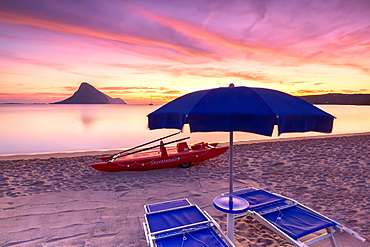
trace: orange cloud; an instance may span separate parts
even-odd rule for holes
[[[131,65],[127,64],[122,64],[120,65],[116,64],[112,66],[116,66],[137,69],[141,71],[146,74],[149,73],[158,73],[159,71],[176,76],[193,76],[211,78],[236,78],[244,80],[261,82],[262,83],[276,83],[277,81],[267,76],[263,73],[259,72],[232,71],[225,69],[210,67],[179,67],[164,65],[142,64]]]
[[[339,93],[350,94],[361,93],[370,92],[370,90],[368,89],[350,90],[345,90],[347,89],[341,90],[311,90],[307,89],[309,90],[299,90],[291,92],[291,94],[296,95],[316,95],[332,93]]]
[[[71,96],[70,94],[64,93],[57,93],[41,92],[37,92],[35,93],[0,93],[0,102],[5,103],[49,103],[56,102]]]
[[[335,38],[333,44],[332,42],[332,46],[343,45],[350,45],[369,46],[370,42],[369,43],[368,39],[370,36],[370,24],[369,26],[340,35]]]
[[[135,94],[139,93],[144,94],[153,94],[158,95],[162,94],[181,95],[185,93],[183,92],[178,90],[174,90],[169,88],[163,87],[146,87],[142,86],[144,87],[102,87],[98,89],[100,90],[107,94],[112,95],[120,95],[120,97],[123,97],[131,94]]]

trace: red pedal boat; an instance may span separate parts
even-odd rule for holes
[[[189,147],[187,143],[181,141],[188,138],[184,138],[167,143],[163,143],[162,139],[169,137],[169,136],[158,139],[156,141],[160,140],[160,144],[156,146],[130,152],[129,151],[148,144],[154,142],[154,141],[133,148],[112,156],[107,156],[99,158],[104,162],[89,165],[94,169],[105,172],[126,171],[139,171],[166,168],[170,168],[179,166],[184,168],[189,167],[192,163],[201,162],[218,156],[226,152],[230,147],[218,147],[218,143],[209,144],[202,142]],[[164,145],[176,142],[178,142],[176,148],[166,148]],[[159,147],[159,152],[144,152],[157,147]]]

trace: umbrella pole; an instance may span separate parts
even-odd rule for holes
[[[230,150],[229,153],[229,202],[232,203],[233,185],[233,131],[230,131],[229,150]]]
[[[232,198],[233,194],[233,131],[230,131],[229,148],[229,204],[232,204],[233,202]],[[234,214],[230,213],[228,213],[227,216],[227,235],[232,242],[234,242]]]

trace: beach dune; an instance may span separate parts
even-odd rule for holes
[[[228,152],[218,157],[195,165],[187,169],[176,168],[159,170],[106,173],[93,170],[88,166],[98,160],[98,156],[66,157],[62,158],[6,160],[0,161],[0,246],[125,246],[132,247],[147,246],[142,226],[144,210],[142,205],[164,201],[186,198],[208,212],[226,230],[226,215],[213,207],[212,203],[213,199],[228,190]],[[293,198],[348,227],[356,231],[370,241],[370,166],[369,153],[370,134],[362,135],[242,144],[234,146],[235,189],[250,187],[261,188]],[[236,220],[235,238],[237,246],[292,246],[266,228],[247,217]],[[368,241],[363,243],[347,234],[336,234],[339,246],[370,246]],[[328,240],[312,246],[330,246]]]

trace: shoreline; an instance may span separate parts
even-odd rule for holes
[[[75,151],[48,152],[42,153],[16,154],[12,154],[0,155],[0,161],[9,160],[22,160],[37,159],[60,158],[74,157],[85,156],[94,156],[101,155],[112,154],[124,151],[124,150],[130,148],[125,148],[121,149],[109,149],[97,150]],[[370,132],[363,132],[359,133],[334,134],[320,135],[309,136],[295,137],[289,137],[283,138],[285,137],[270,139],[262,139],[242,141],[238,141],[234,142],[234,146],[239,145],[256,143],[260,143],[277,142],[298,140],[311,139],[331,138],[340,137],[353,136],[366,135],[370,135]],[[219,142],[219,146],[225,146],[230,144],[227,142]]]
[[[226,230],[226,214],[215,209],[212,203],[214,198],[228,191],[229,181],[228,173],[229,151],[217,157],[194,165],[186,169],[174,168],[143,171],[117,172],[108,173],[92,170],[88,164],[95,163],[99,156],[84,156],[57,158],[0,161],[0,246],[77,246],[111,246],[138,247],[147,246],[142,223],[144,219],[144,209],[142,205],[186,198],[207,212]],[[368,241],[363,243],[345,233],[336,235],[338,246],[369,247],[370,233],[370,134],[335,136],[285,141],[272,141],[234,145],[234,190],[250,187],[260,188],[290,197],[357,232]],[[292,246],[263,226],[246,217],[235,221],[235,242],[237,247],[253,246],[287,247]],[[310,245],[316,247],[331,247],[329,239]]]

